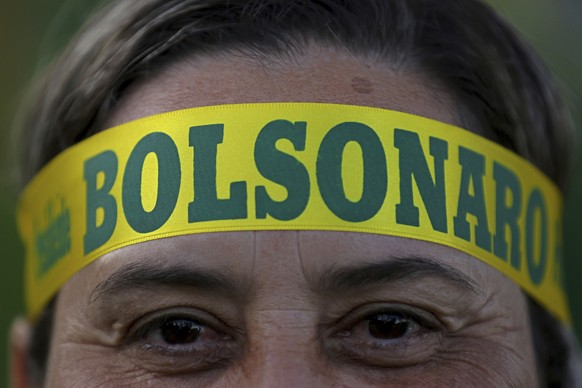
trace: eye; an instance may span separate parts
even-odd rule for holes
[[[157,322],[153,322],[146,326],[147,331],[143,337],[150,343],[160,345],[176,346],[177,345],[191,345],[200,340],[206,340],[221,339],[222,336],[203,324],[196,320],[184,318],[164,318]]]
[[[408,312],[388,311],[381,311],[368,314],[361,317],[357,317],[355,321],[351,321],[349,326],[337,334],[343,337],[347,337],[360,340],[375,341],[378,346],[391,344],[400,340],[408,340],[413,337],[421,335],[430,330],[434,325],[426,323],[424,319]]]
[[[165,316],[156,316],[146,321],[138,327],[132,335],[134,341],[140,341],[145,345],[150,347],[165,348],[168,350],[183,350],[194,349],[202,347],[213,346],[222,342],[228,342],[233,340],[233,337],[224,331],[221,324],[212,319],[205,318],[213,322],[207,323],[201,319],[177,315],[167,315]]]
[[[178,372],[206,371],[223,367],[239,356],[241,345],[236,330],[230,327],[212,315],[202,311],[187,309],[179,309],[157,312],[146,316],[138,320],[129,331],[127,342],[127,348],[131,356],[147,369],[165,371],[172,370]]]
[[[160,328],[160,333],[162,340],[169,344],[188,344],[196,341],[205,328],[199,322],[183,319],[177,319],[175,320],[171,320],[162,324]]]
[[[367,327],[369,334],[373,337],[378,339],[391,340],[404,337],[410,329],[416,326],[412,321],[400,313],[380,313],[378,314],[373,314],[367,318]]]
[[[339,329],[332,335],[330,340],[331,344],[330,348],[336,357],[343,362],[385,367],[397,367],[416,364],[429,360],[438,347],[440,338],[443,333],[443,328],[435,317],[430,314],[411,307],[399,305],[384,307],[380,304],[373,304],[358,308],[348,314],[338,322]]]

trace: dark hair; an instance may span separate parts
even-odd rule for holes
[[[486,5],[476,0],[120,0],[111,3],[90,21],[45,75],[24,117],[22,128],[23,150],[22,154],[23,182],[29,181],[38,170],[63,150],[100,130],[128,86],[183,56],[226,52],[261,58],[289,58],[304,51],[310,43],[344,49],[355,55],[375,59],[407,72],[427,75],[443,86],[456,102],[466,127],[479,132],[530,160],[564,190],[570,166],[573,127],[570,117],[541,61],[507,24]],[[566,353],[547,356],[550,345],[560,342],[559,334],[546,337],[547,333],[560,331],[535,328],[542,322],[556,322],[531,302],[530,307],[539,360],[549,385],[558,384],[552,376],[565,376],[566,360],[557,357],[567,357]],[[46,363],[46,357],[33,356],[33,360]],[[39,330],[51,327],[45,323]],[[47,335],[36,335],[45,340]]]

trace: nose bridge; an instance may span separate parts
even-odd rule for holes
[[[323,387],[330,383],[325,378],[326,363],[325,358],[321,356],[319,326],[320,312],[319,305],[309,289],[303,270],[297,232],[272,232],[255,233],[255,261],[253,271],[253,277],[260,280],[252,301],[248,307],[246,320],[247,324],[248,344],[242,364],[244,378],[247,383],[242,385],[252,387]]]
[[[252,387],[324,387],[327,379],[323,378],[326,368],[325,362],[321,355],[319,336],[317,332],[316,314],[312,311],[296,310],[269,310],[258,313],[255,323],[254,335],[250,337],[250,344],[245,363],[246,374]]]

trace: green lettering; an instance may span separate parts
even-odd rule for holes
[[[476,245],[488,251],[491,251],[491,234],[489,230],[483,184],[483,178],[485,174],[485,158],[484,156],[464,147],[459,147],[459,162],[462,168],[462,171],[457,214],[454,218],[454,232],[456,236],[467,241],[471,241],[471,235],[470,226],[467,220],[467,214],[473,214],[477,219],[477,223],[475,227],[475,233]],[[473,194],[470,193],[471,181],[473,186]]]
[[[373,217],[379,210],[384,202],[387,190],[387,171],[385,154],[381,141],[373,129],[361,123],[353,122],[346,122],[337,125],[328,132],[322,141],[319,151],[316,166],[317,179],[322,197],[327,206],[335,215],[344,220],[354,222],[364,221]],[[346,195],[342,179],[342,170],[343,150],[349,142],[356,142],[361,149],[363,158],[363,189],[361,198],[356,202],[350,201]]]
[[[444,162],[448,157],[448,145],[444,140],[433,137],[430,138],[430,153],[434,159],[435,180],[433,180],[417,133],[395,128],[394,137],[395,147],[399,149],[400,182],[400,203],[396,205],[396,223],[419,227],[419,209],[414,204],[412,184],[413,175],[429,217],[433,229],[445,233],[447,232],[446,194],[445,185]]]
[[[539,189],[534,189],[531,194],[528,201],[526,216],[526,257],[528,265],[528,270],[531,281],[534,285],[538,285],[542,282],[547,266],[548,242],[548,224],[546,203],[542,193]],[[534,227],[540,226],[539,235],[539,257],[536,261],[536,239]],[[541,221],[536,223],[536,218]],[[539,213],[539,218],[535,216]]]
[[[86,183],[86,231],[84,237],[84,255],[92,252],[106,243],[114,232],[117,220],[117,204],[114,197],[109,193],[115,182],[118,170],[118,162],[116,154],[112,151],[108,150],[88,160],[84,164],[84,179]],[[101,208],[103,216],[100,225],[97,224],[97,210]],[[97,188],[98,182],[97,177],[101,173],[104,177],[102,186]]]
[[[61,200],[60,210],[55,211],[52,201],[48,201],[46,212],[48,223],[44,230],[39,230],[36,236],[36,250],[38,257],[38,275],[42,276],[47,273],[64,257],[70,252],[71,246],[71,220],[70,211],[63,197]]]
[[[499,163],[495,162],[493,168],[493,176],[496,183],[496,231],[493,241],[493,249],[496,256],[506,261],[508,258],[508,245],[506,237],[506,230],[508,227],[511,234],[511,266],[519,270],[521,267],[521,252],[520,248],[521,242],[521,233],[518,221],[521,212],[522,202],[522,191],[519,179],[515,173]],[[510,194],[511,204],[508,204],[508,194]]]
[[[177,148],[171,137],[164,133],[156,132],[147,135],[136,144],[129,157],[124,174],[122,190],[122,200],[124,212],[128,223],[136,232],[145,233],[157,230],[168,220],[175,208],[180,190],[181,170],[179,157]],[[142,198],[142,172],[145,159],[151,152],[156,156],[158,165],[157,199],[154,208],[149,212],[144,209]]]
[[[195,198],[188,206],[188,221],[191,223],[203,221],[234,219],[243,219],[247,217],[247,195],[246,182],[242,181],[230,183],[230,198],[218,200],[216,184],[216,165],[218,144],[223,143],[224,124],[214,124],[190,127],[189,144],[194,150],[194,178],[193,176]]]
[[[266,218],[267,214],[278,220],[291,220],[297,218],[305,209],[309,200],[310,188],[309,175],[304,165],[295,158],[278,150],[275,144],[281,139],[286,139],[292,143],[295,150],[304,151],[306,138],[306,122],[293,123],[285,120],[276,120],[266,124],[259,134],[256,141],[254,155],[257,168],[264,177],[285,187],[287,191],[287,199],[280,201],[276,201],[271,198],[263,185],[255,188],[256,206],[256,218],[261,219]]]

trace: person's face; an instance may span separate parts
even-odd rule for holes
[[[359,233],[300,231],[261,231],[203,234],[161,239],[124,248],[102,257],[75,275],[61,290],[57,303],[47,380],[50,387],[217,386],[265,387],[410,386],[451,387],[536,386],[535,363],[525,298],[517,286],[493,268],[455,249],[410,239]],[[293,61],[260,63],[231,56],[198,59],[177,63],[129,90],[110,119],[109,126],[156,113],[190,107],[241,102],[304,101],[367,105],[408,112],[459,125],[458,107],[446,93],[420,75],[400,71],[339,52],[314,49]]]

